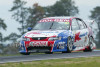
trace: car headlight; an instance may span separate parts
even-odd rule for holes
[[[61,37],[52,37],[47,40],[51,41],[56,40],[61,40]]]
[[[23,41],[30,41],[30,38],[22,38]]]

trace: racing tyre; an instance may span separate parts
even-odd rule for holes
[[[45,54],[53,54],[53,52],[45,52]]]
[[[85,48],[84,52],[92,52],[93,48],[92,50],[93,46],[93,37],[89,37],[89,47],[87,48]]]
[[[71,53],[73,45],[73,43],[71,37],[68,37],[67,44],[67,51],[63,51],[62,53]]]
[[[68,37],[67,44],[67,53],[71,53],[72,49],[73,46],[71,37]]]
[[[20,53],[23,55],[30,55],[30,53]]]

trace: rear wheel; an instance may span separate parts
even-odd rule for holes
[[[87,48],[85,48],[84,52],[91,52],[93,49],[92,50],[93,46],[93,37],[89,37],[89,47]]]

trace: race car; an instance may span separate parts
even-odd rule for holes
[[[29,31],[23,35],[21,37],[20,45],[20,49],[19,51],[21,54],[28,55],[33,52],[40,52],[51,53],[55,52],[70,53],[74,51],[79,51],[81,50],[85,52],[91,51],[96,48],[96,46],[94,42],[93,35],[93,33],[90,27],[86,25],[86,24],[82,19],[75,17],[69,17],[65,16],[63,17],[50,17],[44,18],[37,22],[37,24],[32,28],[29,27],[28,29]]]

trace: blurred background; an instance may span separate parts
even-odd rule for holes
[[[17,47],[19,39],[20,39],[20,36],[26,32],[27,32],[27,28],[29,27],[33,27],[37,22],[38,21],[43,18],[45,17],[58,16],[74,16],[82,18],[92,29],[94,33],[94,38],[96,39],[94,39],[97,46],[97,49],[100,49],[100,34],[99,36],[100,32],[100,0],[0,0],[0,55],[3,54],[17,54],[18,52],[18,47]]]

